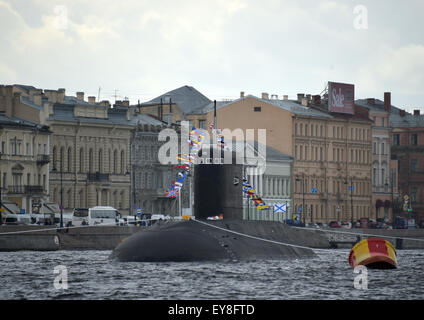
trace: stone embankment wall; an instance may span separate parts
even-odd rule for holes
[[[82,249],[94,249],[98,250],[107,249],[113,249],[125,238],[135,232],[140,231],[142,227],[128,226],[113,226],[79,227],[69,228],[67,231],[63,229],[58,232],[56,228],[49,226],[3,226],[0,226],[0,251],[33,250],[59,250]]]

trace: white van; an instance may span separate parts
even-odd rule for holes
[[[31,214],[8,214],[1,218],[3,218],[3,223],[7,225],[28,225],[32,224]]]
[[[106,226],[119,225],[120,219],[120,215],[117,209],[109,206],[97,206],[87,209],[76,208],[73,213],[72,222],[74,226],[78,226],[87,225],[94,226],[99,225]]]

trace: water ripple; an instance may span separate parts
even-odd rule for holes
[[[368,270],[368,290],[356,290],[352,284],[356,275],[346,261],[350,250],[336,250],[320,251],[317,256],[310,259],[278,260],[218,263],[125,263],[108,260],[110,251],[88,251],[77,251],[34,252],[30,251],[12,252],[0,252],[0,275],[2,282],[0,289],[0,299],[182,299],[218,299],[222,300],[249,299],[279,300],[284,299],[424,299],[424,281],[422,276],[424,252],[419,250],[398,250],[399,269],[391,270]],[[68,271],[68,289],[55,289],[54,281],[57,276],[53,271],[56,265],[66,266]]]

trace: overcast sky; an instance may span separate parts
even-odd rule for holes
[[[118,99],[129,98],[132,103],[149,100],[161,94],[184,85],[193,86],[212,100],[238,98],[241,91],[258,96],[263,92],[295,98],[297,93],[320,94],[329,80],[355,84],[355,98],[375,97],[383,100],[384,91],[392,91],[392,104],[410,111],[419,108],[424,112],[424,0],[403,1],[391,0],[336,1],[222,0],[154,0],[150,1],[136,0],[107,1],[97,0],[0,0],[0,84],[26,84],[45,89],[66,88],[68,95],[74,95],[76,91],[84,91],[86,95],[98,96],[100,86],[100,99],[114,100],[115,89]]]

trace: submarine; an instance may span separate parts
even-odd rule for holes
[[[183,262],[206,261],[238,261],[272,259],[293,259],[314,257],[315,253],[310,247],[318,244],[326,246],[329,241],[321,234],[304,231],[290,227],[280,222],[247,220],[243,219],[243,199],[242,184],[235,182],[240,181],[245,169],[244,165],[235,163],[236,152],[233,152],[233,162],[229,164],[223,164],[210,161],[195,165],[194,176],[194,207],[195,219],[171,221],[167,220],[158,222],[133,234],[124,240],[112,251],[110,258],[121,262]],[[222,215],[222,219],[208,221],[208,217]]]

